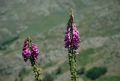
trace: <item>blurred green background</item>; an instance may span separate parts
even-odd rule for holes
[[[34,42],[38,44],[40,49],[39,64],[43,69],[43,74],[46,79],[43,80],[46,81],[70,81],[70,77],[67,53],[67,51],[64,47],[64,36],[65,28],[66,28],[69,17],[70,8],[73,8],[74,11],[75,21],[77,23],[81,38],[81,46],[79,50],[78,49],[77,62],[78,69],[82,67],[84,67],[86,71],[87,70],[93,67],[98,66],[103,66],[107,67],[107,73],[94,81],[120,81],[120,0],[0,0],[0,81],[34,81],[34,76],[30,66],[29,62],[25,63],[23,59],[21,54],[23,42],[26,37],[30,36]],[[92,81],[83,75],[82,75],[78,77],[78,81]]]

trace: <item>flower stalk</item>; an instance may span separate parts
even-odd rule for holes
[[[76,69],[76,64],[77,66],[76,61],[76,55],[71,53],[68,54],[69,62],[70,69],[71,77],[71,81],[76,81],[77,76]]]
[[[42,80],[41,73],[41,68],[37,65],[37,61],[39,53],[39,49],[37,45],[31,42],[33,41],[29,38],[27,38],[24,42],[22,53],[22,55],[24,59],[25,62],[29,60],[31,64],[31,66],[33,69],[34,74],[35,76],[35,80],[37,81],[41,81]]]
[[[65,48],[69,49],[68,50],[68,56],[70,69],[71,79],[71,81],[76,81],[77,75],[76,69],[77,65],[76,60],[76,51],[79,47],[80,46],[79,43],[80,45],[80,40],[79,31],[77,30],[77,26],[76,25],[73,21],[73,15],[71,12],[70,18],[68,22],[68,24],[65,34],[65,41],[64,39],[65,43]]]
[[[35,80],[38,81],[42,81],[41,72],[41,68],[38,67],[38,65],[34,65],[33,67],[33,71],[35,75]]]

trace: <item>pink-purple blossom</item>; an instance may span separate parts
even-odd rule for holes
[[[22,55],[25,61],[26,61],[30,58],[31,54],[31,51],[29,47],[29,40],[27,38],[24,42],[22,53]]]
[[[25,62],[29,59],[33,59],[35,62],[38,58],[39,53],[39,49],[37,45],[33,43],[30,42],[30,39],[27,38],[24,42],[23,48],[22,51],[22,55],[25,61]]]
[[[32,48],[31,46],[32,50],[32,55],[34,59],[38,59],[39,51],[39,49],[37,45],[36,44],[32,44]]]
[[[30,58],[31,54],[31,52],[29,48],[27,48],[23,50],[22,55],[25,61],[26,61]]]
[[[80,37],[79,32],[75,23],[74,24],[73,22],[71,27],[68,26],[66,31],[65,34],[65,41],[64,39],[65,43],[65,48],[70,48],[75,49],[75,50],[79,48],[80,44]]]

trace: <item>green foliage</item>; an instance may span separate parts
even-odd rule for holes
[[[46,68],[51,67],[57,63],[51,63],[53,62],[49,63],[48,63],[43,66],[43,68]]]
[[[107,68],[105,67],[94,67],[90,69],[86,72],[86,77],[91,78],[89,79],[94,80],[105,74],[107,72]]]
[[[58,69],[56,71],[56,75],[58,75],[62,73],[63,73],[62,67],[58,67]]]
[[[0,50],[5,50],[9,44],[13,43],[15,41],[19,38],[19,35],[17,35],[15,36],[10,38],[4,41],[0,44]]]
[[[79,63],[79,64],[83,66],[89,62],[90,62],[91,58],[92,58],[91,55],[95,53],[95,49],[93,48],[88,48],[88,49],[81,51],[79,55],[78,54],[77,59]]]
[[[86,68],[82,67],[81,68],[77,70],[77,75],[81,75],[85,73],[85,69]]]
[[[104,76],[106,77],[102,77],[96,81],[120,81],[120,76]]]
[[[54,81],[54,73],[53,75],[51,74],[46,74],[44,78],[43,77],[43,81]]]
[[[27,76],[30,72],[30,70],[25,69],[27,68],[22,68],[18,75],[18,79],[17,77],[15,81],[23,81],[24,77]]]
[[[5,66],[5,67],[1,64],[0,63],[1,68],[0,66],[0,76],[5,75],[11,75],[13,70],[12,71],[12,67],[8,66]]]

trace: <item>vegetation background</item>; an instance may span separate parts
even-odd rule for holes
[[[0,0],[0,81],[34,81],[34,76],[31,70],[30,64],[27,62],[26,64],[24,61],[21,54],[22,46],[24,40],[27,36],[31,36],[34,42],[38,44],[40,49],[39,63],[40,65],[43,69],[44,81],[70,81],[68,59],[67,55],[67,51],[64,47],[64,32],[69,18],[69,14],[70,8],[74,9],[75,22],[77,23],[81,38],[81,46],[78,52],[77,60],[78,64],[78,69],[82,67],[84,67],[86,71],[95,66],[100,67],[98,66],[103,66],[107,67],[107,73],[94,81],[120,81],[120,0]],[[82,75],[78,77],[78,81],[92,81],[83,75]]]

